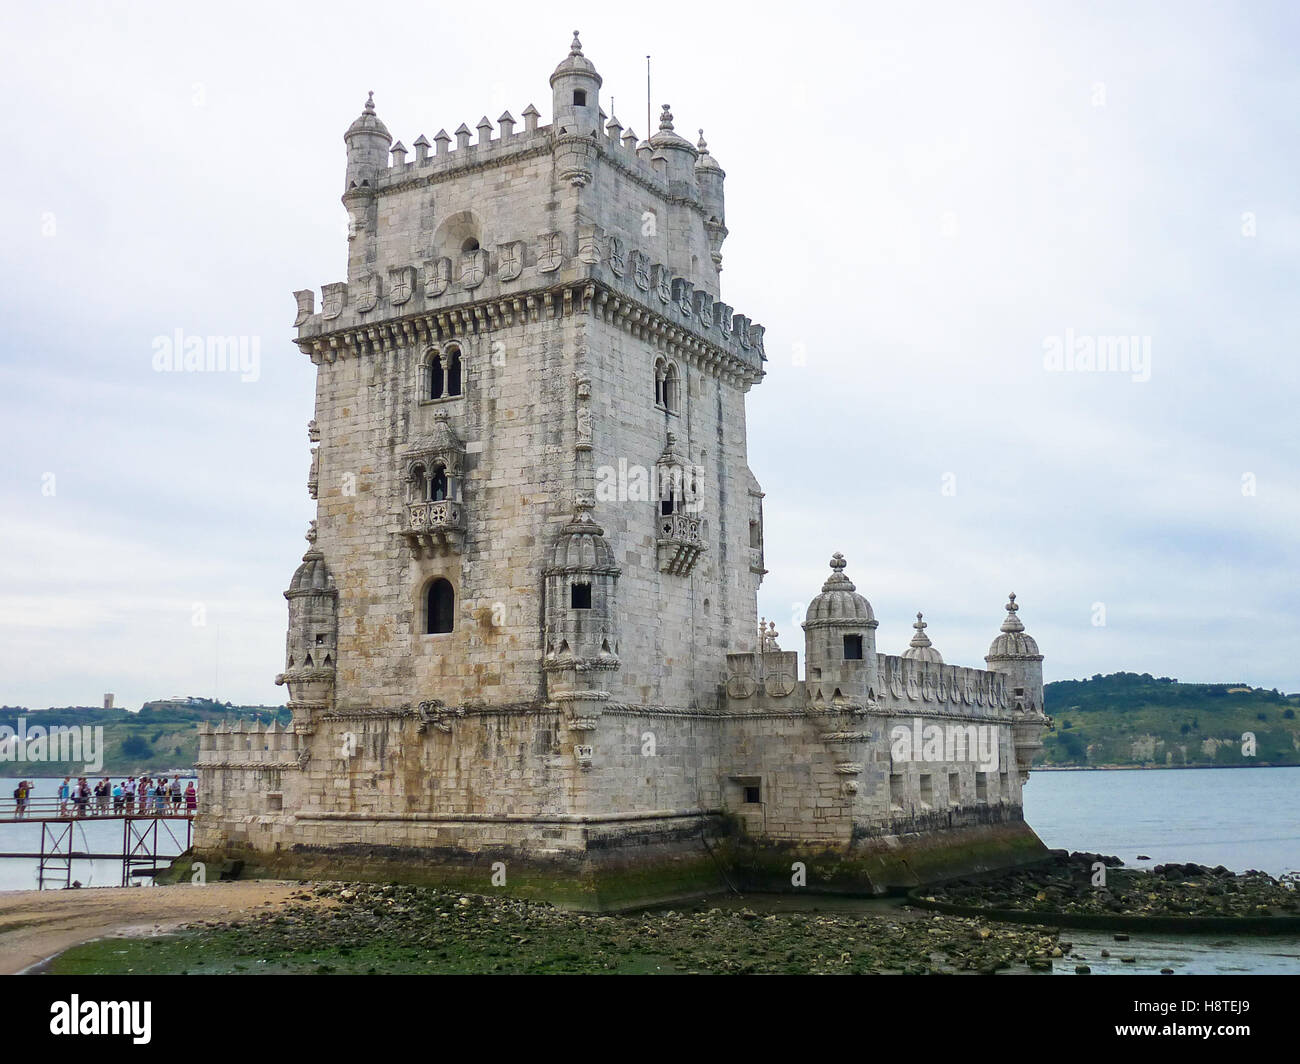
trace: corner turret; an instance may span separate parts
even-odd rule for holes
[[[1042,671],[1043,657],[1035,640],[1028,634],[1018,616],[1019,607],[1013,591],[1006,606],[1007,614],[985,660],[990,670],[1006,674],[1015,710],[1023,719],[1014,726],[1016,757],[1022,783],[1027,782],[1031,762],[1042,746],[1042,732],[1052,723],[1045,714]]]
[[[378,224],[376,188],[379,174],[387,169],[392,138],[383,122],[377,116],[371,91],[360,116],[353,122],[344,135],[347,152],[347,168],[342,201],[348,213],[348,283],[357,282],[366,272],[368,262],[372,259]]]
[[[286,669],[275,679],[278,685],[287,685],[295,721],[306,726],[314,710],[324,710],[332,697],[337,665],[337,588],[322,553],[316,546],[317,533],[316,522],[312,521],[306,537],[310,545],[284,594],[288,602],[289,620],[286,644]]]
[[[696,184],[706,213],[705,227],[710,245],[711,257],[717,269],[721,270],[721,247],[728,233],[725,223],[724,181],[726,174],[709,150],[704,137],[704,131],[700,128],[697,146],[698,156],[694,166]]]
[[[834,703],[853,703],[864,708],[875,699],[878,690],[875,633],[878,623],[869,602],[856,592],[855,586],[844,573],[847,564],[843,555],[836,552],[830,562],[832,572],[823,585],[822,592],[810,602],[804,623],[806,679],[810,705],[817,709],[831,709]]]
[[[575,29],[569,55],[557,66],[550,79],[553,95],[553,117],[552,128],[556,146],[556,161],[560,178],[579,188],[591,181],[591,168],[597,140],[603,137],[599,92],[602,80],[593,63],[583,55],[579,34]]]
[[[389,131],[377,115],[373,99],[374,93],[370,92],[362,113],[350,126],[343,136],[347,149],[347,168],[345,184],[345,193],[354,188],[374,188],[378,173],[388,167],[390,146],[393,142]]]

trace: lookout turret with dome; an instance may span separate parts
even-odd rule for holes
[[[1043,657],[1035,639],[1027,633],[1018,615],[1020,609],[1013,591],[1006,605],[1007,614],[985,660],[989,669],[1007,675],[1013,708],[1022,719],[1014,727],[1016,756],[1023,785],[1028,779],[1030,764],[1043,745],[1042,734],[1052,724],[1045,713],[1042,668]]]
[[[821,591],[809,604],[803,626],[805,634],[805,656],[809,702],[814,706],[846,701],[863,706],[875,697],[877,686],[875,634],[878,624],[870,604],[845,573],[847,563],[842,553],[836,552],[830,560],[831,573],[824,583]]]

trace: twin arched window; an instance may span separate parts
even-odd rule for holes
[[[426,358],[423,369],[422,392],[421,398],[425,400],[435,400],[460,396],[462,392],[462,359],[460,347],[451,345],[442,351],[430,351]]]
[[[417,464],[411,468],[409,478],[410,486],[408,502],[441,501],[448,499],[449,483],[444,462],[438,461],[433,464],[431,473],[427,471],[423,464]]]
[[[655,361],[655,402],[656,406],[670,413],[677,413],[679,408],[679,379],[676,365],[661,358]]]
[[[425,634],[444,634],[454,631],[455,594],[451,583],[443,578],[436,578],[429,586],[425,595]]]

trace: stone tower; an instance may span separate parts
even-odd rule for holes
[[[237,856],[267,874],[432,881],[477,890],[506,888],[590,910],[716,890],[721,872],[753,885],[789,883],[791,853],[807,860],[811,887],[872,891],[1039,858],[1047,851],[1023,822],[1019,777],[971,756],[968,745],[894,756],[896,728],[964,728],[1017,755],[1025,774],[1041,725],[1041,657],[1011,612],[984,671],[946,664],[918,626],[902,657],[876,650],[877,619],[838,555],[805,618],[806,677],[757,616],[757,590],[764,575],[763,494],[747,463],[746,392],[765,377],[764,328],[721,300],[725,174],[701,135],[695,145],[677,133],[667,104],[646,141],[601,109],[602,80],[576,34],[550,79],[552,122],[529,104],[519,125],[509,112],[404,144],[393,140],[370,97],[346,131],[343,203],[348,218],[346,279],[297,292],[296,343],[317,369],[308,490],[317,507],[308,550],[290,582],[284,673],[293,720],[289,730],[199,729],[202,811],[194,831],[198,854]]]

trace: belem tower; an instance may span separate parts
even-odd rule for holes
[[[293,719],[290,727],[203,726],[198,764],[205,807],[196,827],[196,852],[283,874],[388,878],[506,889],[590,910],[715,890],[725,882],[788,888],[799,861],[809,889],[880,892],[957,874],[1041,859],[1047,851],[1023,820],[1021,792],[1045,726],[1041,656],[1011,600],[982,670],[945,664],[919,613],[912,644],[894,655],[876,647],[877,620],[838,553],[805,615],[803,665],[757,617],[757,591],[765,573],[762,490],[747,463],[745,393],[764,378],[764,327],[723,301],[724,171],[704,142],[682,138],[667,104],[647,141],[601,109],[602,80],[577,36],[551,77],[551,124],[534,107],[432,137],[394,143],[371,99],[346,132],[347,280],[297,292],[297,345],[317,368],[308,489],[318,508],[306,552],[289,585],[285,684]]]

